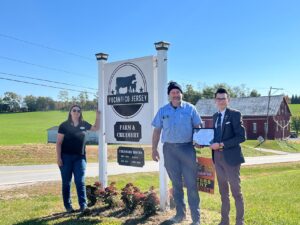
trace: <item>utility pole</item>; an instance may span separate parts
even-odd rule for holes
[[[272,91],[273,90],[283,90],[283,88],[276,88],[270,87],[270,89],[268,94],[268,98],[267,113],[266,123],[265,132],[265,140],[269,139],[268,138],[269,122],[269,112],[270,102]]]

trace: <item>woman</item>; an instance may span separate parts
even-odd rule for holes
[[[96,113],[96,120],[93,126],[87,122],[83,120],[82,111],[80,105],[73,105],[70,109],[67,120],[60,125],[58,131],[56,148],[57,152],[57,163],[59,167],[61,172],[62,182],[62,192],[64,205],[67,212],[73,212],[74,210],[72,206],[71,197],[71,186],[72,174],[74,174],[74,179],[77,191],[79,205],[80,207],[80,211],[84,212],[87,208],[85,181],[86,160],[85,143],[85,137],[86,131],[97,131],[99,128],[99,117],[100,113],[98,110]]]

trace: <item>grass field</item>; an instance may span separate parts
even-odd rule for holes
[[[0,146],[0,165],[24,165],[51,164],[56,163],[56,155],[55,144],[24,144],[22,145],[8,145]],[[87,162],[98,162],[98,146],[87,146]],[[117,161],[117,149],[120,145],[108,145],[108,161]],[[252,148],[244,147],[243,152],[245,156],[256,156],[271,155],[271,153],[261,152],[257,151]],[[151,153],[151,146],[147,145],[140,145],[136,147],[143,147],[145,154],[145,160],[152,160]],[[203,149],[197,149],[199,156],[211,157],[211,150],[207,148]]]
[[[40,112],[18,113],[0,113],[0,145],[11,145],[31,143],[47,143],[47,129],[54,126],[58,126],[59,124],[67,119],[68,112],[54,111],[49,111],[45,112]],[[95,112],[89,111],[87,112],[83,112],[84,119],[94,125],[95,117]]]
[[[293,116],[300,116],[300,104],[289,104],[289,107]]]
[[[299,212],[300,204],[300,195],[299,191],[300,183],[300,163],[290,163],[288,164],[272,164],[261,166],[242,167],[241,171],[242,185],[245,202],[245,221],[247,225],[298,225],[300,220]],[[99,210],[99,206],[92,208],[93,215],[82,216],[77,213],[70,215],[62,214],[63,208],[60,193],[60,182],[48,182],[35,185],[21,187],[10,190],[0,190],[1,215],[0,220],[0,225],[42,225],[59,224],[68,225],[99,224],[104,225],[139,224],[137,223],[130,223],[127,221],[135,221],[140,215],[135,214],[128,217],[116,217],[113,213],[103,210]],[[220,218],[220,198],[216,186],[216,191],[214,195],[204,193],[200,192],[201,200],[201,213],[202,225],[214,225],[218,223]],[[144,174],[135,174],[115,176],[109,177],[109,181],[116,181],[119,190],[128,182],[132,182],[143,190],[147,190],[148,187],[152,185],[158,190],[158,173],[146,173]],[[144,224],[160,224],[164,222],[163,217],[159,214],[148,219]],[[231,224],[234,224],[235,209],[233,200],[231,203]],[[86,183],[93,183],[97,178],[90,178]],[[78,207],[76,199],[74,198],[75,207]],[[174,212],[171,211],[168,216],[171,216]],[[76,193],[73,188],[73,195]]]
[[[47,129],[54,126],[58,126],[62,122],[66,120],[67,116],[67,112],[55,111],[50,111],[46,112],[40,112],[18,113],[0,113],[0,146],[7,145],[16,145],[21,144],[36,143],[43,144],[47,143]],[[84,119],[93,125],[95,118],[95,112],[91,111],[86,111],[88,112],[83,112]],[[293,104],[289,105],[293,115],[300,115],[300,104]]]
[[[290,141],[278,140],[267,140],[260,145],[261,148],[278,150],[280,151],[296,153],[296,152],[300,152],[300,140],[296,141],[288,140]],[[249,140],[242,144],[245,147],[252,148],[257,146],[258,142],[259,141],[253,140]]]

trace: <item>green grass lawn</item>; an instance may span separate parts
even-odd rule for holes
[[[22,145],[8,145],[0,146],[0,165],[27,165],[50,164],[56,164],[56,155],[55,144],[24,144]],[[98,146],[87,146],[87,162],[98,162]],[[257,156],[272,155],[272,153],[262,152],[256,150],[247,146],[243,146],[243,153],[245,157],[252,156]],[[108,145],[108,162],[117,161],[117,149],[120,145]],[[145,155],[145,160],[152,160],[152,150],[150,145],[140,145],[136,147],[143,147]],[[198,156],[211,157],[211,150],[208,148],[201,149],[197,149]]]
[[[293,141],[273,140],[267,140],[260,145],[261,148],[279,150],[279,151],[290,152],[295,153],[300,152],[300,142]],[[244,143],[243,144],[244,147],[252,148],[257,146],[258,145],[258,141],[254,140],[249,140]]]
[[[245,202],[245,222],[249,225],[299,225],[300,194],[299,190],[300,184],[300,163],[285,163],[283,164],[273,164],[258,166],[246,166],[241,169],[242,186]],[[75,225],[83,224],[122,225],[127,218],[119,218],[112,216],[107,216],[104,211],[92,216],[81,216],[77,213],[70,215],[60,214],[63,210],[62,202],[60,194],[60,182],[48,182],[34,185],[21,187],[11,190],[0,190],[0,200],[1,210],[0,225],[48,225],[52,224]],[[215,195],[200,192],[201,200],[201,213],[202,225],[213,225],[217,224],[220,218],[220,197],[216,188]],[[146,173],[144,174],[134,174],[114,176],[109,177],[109,181],[116,181],[118,189],[122,187],[128,182],[132,182],[143,190],[147,190],[153,184],[158,192],[158,173]],[[231,200],[231,224],[234,224],[235,213],[234,202]],[[98,178],[89,178],[86,183],[92,183]],[[77,203],[75,197],[73,202]],[[73,195],[76,193],[73,188]],[[76,203],[74,207],[79,207]],[[91,210],[96,210],[98,206]],[[157,225],[164,221],[159,221]],[[155,219],[155,215],[151,220]]]
[[[293,117],[294,116],[298,116],[296,115],[300,116],[300,104],[289,104],[289,107],[291,111]]]
[[[57,126],[61,123],[67,119],[68,112],[64,111],[49,111],[45,112],[39,112],[17,113],[0,113],[0,145],[12,145],[30,143],[47,143],[47,129],[54,126]],[[88,112],[83,112],[84,119],[94,125],[95,117],[95,112],[91,111],[86,111]]]
[[[268,155],[274,155],[274,153],[264,152],[255,150],[253,146],[248,144],[248,141],[242,143],[242,151],[244,156],[247,157],[265,156]],[[196,149],[197,151],[197,155],[200,156],[207,157],[211,157],[211,150],[207,147],[206,147],[202,149]]]

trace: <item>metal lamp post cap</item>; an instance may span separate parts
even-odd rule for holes
[[[168,42],[161,41],[159,42],[154,43],[156,50],[168,50],[168,49],[170,45],[170,43]]]
[[[108,54],[104,53],[99,53],[95,54],[95,55],[98,61],[99,60],[107,60],[108,58]]]

